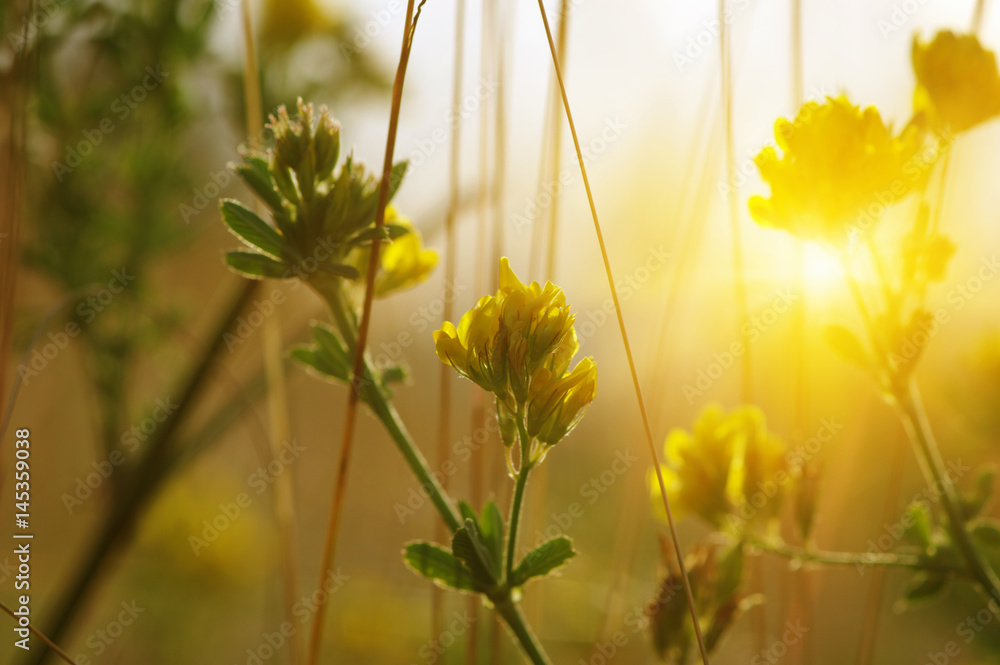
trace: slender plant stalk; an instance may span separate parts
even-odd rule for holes
[[[177,429],[194,405],[217,355],[223,345],[223,337],[235,324],[236,320],[256,291],[257,282],[243,280],[238,291],[213,328],[209,343],[202,353],[180,391],[177,408],[150,438],[148,450],[130,477],[131,481],[124,491],[125,500],[115,505],[99,528],[97,537],[87,551],[80,566],[58,602],[49,629],[43,631],[58,643],[63,640],[73,620],[103,571],[108,558],[123,542],[162,482],[164,463],[170,456]],[[32,652],[29,662],[38,665],[46,659],[48,647]]]
[[[765,552],[794,560],[800,563],[808,563],[841,566],[862,566],[907,568],[934,571],[956,572],[953,567],[926,561],[919,556],[890,553],[871,553],[833,552],[802,548],[779,541],[752,536],[747,540],[751,545]]]
[[[874,657],[875,637],[880,624],[879,611],[885,584],[884,568],[874,569],[865,608],[862,637],[860,642],[857,665],[870,665]],[[882,523],[888,523],[896,512],[906,458],[906,441],[901,435],[897,434],[894,441],[889,483],[882,514]]]
[[[558,253],[558,242],[559,196],[553,196],[549,211],[549,243],[545,275],[548,280],[555,280],[556,264]],[[552,161],[551,172],[553,180],[558,180],[561,166],[561,152],[563,123],[558,112],[558,101],[553,106],[553,123],[552,127],[553,135],[551,157]],[[568,0],[560,0],[560,20],[557,39],[557,57],[565,72],[567,59],[566,55],[568,39],[568,22],[569,18],[568,5]]]
[[[738,202],[731,175],[736,167],[735,144],[733,121],[733,83],[730,30],[729,22],[726,18],[726,0],[718,0],[720,59],[721,63],[720,92],[723,108],[723,131],[725,138],[726,169],[728,213],[732,238],[734,286],[737,312],[744,353],[741,357],[741,401],[745,404],[752,404],[754,400],[754,390],[752,352],[749,336],[749,316],[742,236],[739,221]]]
[[[551,123],[552,142],[543,140],[543,160],[547,155],[552,159],[549,173],[550,183],[558,180],[561,169],[562,137],[563,124],[559,108],[558,90],[553,76],[550,82],[550,92],[546,101],[546,120]],[[542,527],[545,502],[548,492],[549,466],[541,465],[535,473],[534,480],[536,490],[528,504],[533,526]],[[550,241],[546,267],[543,275],[546,280],[555,281],[557,251],[559,196],[552,196],[549,212],[549,235]],[[569,26],[569,7],[568,0],[560,0],[560,20],[557,30],[557,51],[559,60],[565,68]],[[528,614],[538,620],[544,591],[542,587],[532,595]],[[541,168],[538,188],[540,194],[545,170]],[[536,220],[535,227],[540,229],[542,220]],[[536,249],[533,241],[532,252]],[[529,265],[535,265],[533,260]]]
[[[613,301],[644,429],[666,514],[677,561],[679,567],[694,630],[703,663],[708,665],[709,661],[692,592],[663,478],[658,456],[653,438],[629,341],[621,307],[614,282],[614,278],[585,165],[581,148],[561,71],[556,48],[544,7],[543,0],[537,0],[559,86],[565,112],[572,136],[578,160]]]
[[[263,326],[263,364],[268,390],[270,456],[274,459],[280,454],[282,443],[291,439],[282,359],[284,342],[278,317],[267,317]],[[274,492],[275,510],[281,542],[282,596],[282,609],[285,621],[295,625],[294,607],[298,596],[298,576],[295,519],[291,474],[283,473],[276,476]],[[241,2],[242,29],[244,45],[244,97],[246,116],[246,133],[251,139],[251,148],[259,149],[258,141],[254,137],[260,136],[264,124],[257,58],[249,0]],[[290,663],[296,665],[301,662],[299,637],[296,633],[289,638]],[[259,213],[259,204],[256,199],[252,203],[253,211]]]
[[[972,22],[972,30],[973,34],[978,34],[981,28],[983,17],[985,13],[986,4],[986,0],[977,0],[974,11]]]
[[[72,665],[77,665],[73,659],[62,649],[51,640],[43,633],[34,627],[33,623],[29,623],[27,627],[29,631],[43,641],[47,647],[57,654],[62,660]],[[6,604],[0,602],[0,610],[1,610],[17,621],[18,617]]]
[[[354,353],[351,390],[349,391],[341,440],[340,453],[329,520],[323,548],[318,585],[322,585],[334,565],[346,487],[347,474],[353,447],[357,408],[365,362],[365,350],[370,323],[376,273],[378,268],[381,243],[377,235],[371,246],[362,311]],[[385,212],[388,202],[392,163],[398,126],[404,80],[419,10],[415,10],[415,0],[408,0],[399,61],[393,85],[389,125],[375,223],[377,230],[384,227]],[[327,600],[326,596],[318,605],[313,620],[306,661],[306,665],[316,665],[319,658]]]
[[[917,452],[917,458],[929,486],[941,488],[941,502],[947,517],[949,531],[955,544],[966,563],[970,577],[981,587],[983,592],[996,601],[1000,601],[1000,580],[975,544],[965,526],[967,520],[956,489],[945,469],[945,464],[940,452],[915,383],[911,380],[908,384],[905,392],[896,396],[896,403],[906,431]]]
[[[456,278],[456,220],[459,203],[459,170],[461,139],[461,123],[456,121],[452,124],[449,160],[448,206],[445,217],[445,267],[442,321],[452,321],[454,304],[448,292],[454,285]],[[442,363],[440,369],[440,386],[438,418],[438,441],[437,462],[440,468],[449,458],[451,406],[451,387],[452,373],[450,367]],[[461,104],[464,48],[465,1],[457,0],[456,7],[455,44],[452,87],[452,117],[458,118]],[[432,617],[431,638],[435,638],[442,633],[444,602],[444,590],[435,585],[432,589]],[[444,523],[435,519],[436,540],[441,541],[445,538]],[[449,478],[445,475],[442,484],[447,492]],[[470,628],[474,632],[477,624],[473,622]]]

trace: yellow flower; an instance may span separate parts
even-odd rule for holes
[[[765,521],[776,514],[792,474],[786,463],[787,450],[784,442],[767,430],[763,414],[755,407],[743,406],[727,415],[718,405],[710,405],[703,410],[696,421],[692,432],[678,429],[669,433],[665,446],[666,463],[661,468],[671,505],[678,514],[696,514],[714,527],[740,525],[760,519]],[[662,517],[663,511],[658,483],[651,470],[650,484],[654,508]]]
[[[915,35],[912,46],[911,59],[917,82],[914,100],[915,111],[926,111],[936,124],[946,124],[959,133],[1000,114],[1000,77],[994,53],[984,48],[975,35],[959,35],[949,31],[940,31],[930,43],[923,44]]]
[[[464,314],[457,328],[450,322],[444,322],[441,330],[433,332],[436,354],[442,362],[453,367],[463,376],[471,380],[484,389],[506,398],[506,367],[497,341],[500,331],[497,300],[491,296],[483,296],[475,307]]]
[[[404,227],[409,230],[402,236],[383,246],[380,258],[380,272],[377,278],[375,289],[375,296],[382,297],[400,290],[410,288],[426,280],[438,262],[438,254],[433,250],[424,248],[419,233],[409,220],[398,215],[393,207],[388,207],[386,213],[385,223]]]
[[[783,153],[780,158],[773,147],[766,147],[755,159],[763,180],[771,186],[771,198],[752,197],[749,203],[751,214],[762,225],[782,229],[804,239],[821,241],[837,246],[845,246],[852,230],[866,230],[869,220],[876,219],[885,205],[896,202],[910,191],[914,183],[904,169],[919,147],[919,133],[915,125],[910,125],[900,136],[895,136],[874,107],[860,109],[841,96],[822,103],[810,102],[802,107],[794,121],[779,119],[775,126],[775,137]]]
[[[535,282],[523,284],[511,270],[507,257],[500,261],[499,288],[495,295],[482,297],[475,307],[462,317],[457,328],[448,321],[434,335],[437,356],[463,375],[496,395],[501,424],[505,425],[505,445],[513,442],[513,432],[522,426],[530,439],[541,444],[540,453],[566,436],[580,420],[596,394],[597,369],[592,359],[586,358],[570,371],[570,364],[579,347],[571,315],[562,290],[548,282],[544,287]]]
[[[502,402],[508,399],[508,390],[516,401],[523,404],[528,396],[529,381],[536,369],[541,368],[558,350],[562,359],[571,348],[570,359],[577,349],[572,326],[574,318],[565,302],[565,294],[551,282],[542,287],[536,282],[525,285],[515,276],[505,256],[499,263],[499,289],[495,296],[484,297],[475,308],[464,315],[457,330],[448,322],[434,336],[439,358],[486,389],[493,391]],[[474,329],[483,333],[482,339],[468,336]],[[489,372],[475,373],[477,367],[489,368]],[[571,336],[572,343],[564,346],[564,341]]]
[[[550,447],[566,436],[582,418],[587,408],[596,396],[597,380],[597,368],[592,358],[588,357],[580,361],[572,371],[563,375],[555,374],[550,370],[543,367],[537,370],[532,377],[527,412],[527,433]]]

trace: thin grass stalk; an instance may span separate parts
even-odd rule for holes
[[[543,160],[546,155],[551,159],[550,175],[553,181],[557,179],[561,169],[562,135],[563,126],[558,106],[558,91],[554,80],[550,80],[550,94],[547,99],[546,108],[551,124],[552,138],[551,142],[542,140],[543,146],[548,146],[548,150],[543,150]],[[540,529],[544,520],[544,510],[548,493],[549,469],[547,465],[540,465],[535,472],[534,479],[536,490],[528,502],[532,525]],[[546,266],[543,275],[546,280],[555,282],[558,215],[558,206],[559,196],[553,196],[549,210],[549,249]],[[565,68],[566,58],[569,12],[568,0],[560,0],[560,22],[557,29],[557,49],[559,60]],[[536,623],[540,620],[541,609],[544,596],[544,588],[540,588],[530,597],[529,604],[526,610]],[[541,220],[536,220],[535,227],[541,227]],[[543,180],[539,177],[539,192]],[[536,248],[533,243],[532,252]]]
[[[461,123],[453,122],[451,129],[449,164],[448,205],[445,217],[445,247],[444,251],[445,267],[442,321],[453,321],[453,298],[446,297],[456,280],[457,245],[455,228],[459,202]],[[440,386],[438,420],[438,441],[437,462],[440,469],[448,459],[448,451],[451,435],[451,392],[452,368],[442,363],[440,369]],[[457,0],[456,8],[455,44],[452,89],[452,117],[460,118],[463,70],[464,44],[465,0]],[[441,634],[443,622],[444,590],[433,584],[432,593],[432,640]],[[438,542],[444,542],[447,531],[442,521],[435,519],[435,535]],[[449,479],[446,474],[442,480],[442,487],[447,491],[449,487]],[[472,633],[477,628],[474,620],[470,626]],[[475,642],[474,636],[470,634],[470,642]],[[470,602],[470,610],[476,606]]]
[[[13,67],[10,75],[13,79],[0,95],[8,120],[0,150],[0,158],[5,176],[0,187],[0,209],[3,215],[0,225],[0,301],[0,405],[5,404],[8,390],[5,380],[11,355],[17,277],[19,269],[19,234],[25,211],[24,207],[25,175],[27,171],[27,109],[31,78],[33,49],[28,49],[29,29],[28,22],[24,22],[21,37],[24,48],[15,50]],[[13,8],[17,5],[12,2],[9,17],[12,25],[16,25],[18,17]],[[34,16],[35,4],[33,0],[24,7],[29,16]],[[0,459],[0,475],[5,467],[4,462]]]
[[[978,34],[981,28],[986,6],[986,0],[977,0],[976,4],[975,4],[971,27],[973,34]]]
[[[689,609],[703,665],[708,665],[709,661],[687,572],[661,470],[659,460],[643,398],[622,312],[614,281],[614,277],[595,204],[578,136],[572,114],[556,48],[542,0],[537,0],[562,98],[564,110],[573,140],[604,265],[613,301],[644,429],[666,514]]]
[[[49,628],[44,632],[57,642],[61,641],[104,570],[108,559],[123,543],[162,481],[166,462],[170,458],[175,434],[199,396],[210,369],[223,345],[224,335],[232,329],[237,319],[256,292],[257,282],[244,280],[239,289],[213,327],[208,344],[199,357],[192,372],[182,383],[176,409],[149,439],[148,451],[130,476],[131,481],[124,491],[126,499],[115,505],[98,530],[98,535],[84,556],[83,561],[57,602]],[[33,651],[28,662],[39,665],[47,658],[47,647]]]
[[[862,623],[863,627],[857,658],[858,665],[871,665],[874,658],[876,640],[875,637],[880,626],[880,610],[885,583],[885,570],[876,568],[869,586]],[[906,458],[906,439],[898,433],[894,438],[893,454],[890,469],[890,478],[882,513],[882,523],[890,523],[898,508],[898,501]]]
[[[795,360],[795,390],[793,426],[794,438],[799,443],[805,440],[809,410],[809,378],[807,356],[807,316],[808,296],[805,277],[806,260],[805,255],[805,242],[797,238],[795,242],[796,266],[796,282],[801,301],[794,313],[792,342]],[[791,88],[793,116],[804,103],[804,61],[803,36],[802,0],[791,0],[791,41],[792,59]],[[800,580],[798,587],[800,598],[798,606],[798,617],[806,625],[813,625],[814,601],[810,580],[811,572],[803,567],[791,574]],[[812,651],[809,640],[804,640],[798,646],[797,654],[799,662],[812,663]],[[766,616],[762,606],[757,612]],[[796,585],[789,585],[790,590]],[[789,616],[791,620],[797,617]]]
[[[280,323],[276,317],[267,317],[263,327],[263,363],[268,391],[270,457],[276,459],[283,442],[291,439],[282,359],[283,341]],[[282,573],[282,609],[285,621],[294,624],[295,619],[293,610],[298,594],[298,578],[295,517],[291,476],[287,473],[277,475],[274,490],[275,509],[280,541],[280,562]],[[244,44],[244,96],[247,135],[251,137],[251,148],[260,148],[256,140],[263,128],[263,113],[259,79],[260,75],[254,38],[250,2],[245,0],[241,4],[242,29]],[[290,662],[295,665],[302,661],[298,635],[293,635],[289,640]],[[259,213],[259,203],[255,199],[252,203],[253,210]]]
[[[77,665],[75,661],[62,649],[43,633],[34,627],[34,624],[29,622],[26,627],[30,632],[43,641],[47,647],[57,654],[62,660],[72,665]],[[18,621],[17,615],[4,603],[0,601],[0,610],[7,614],[16,621]]]
[[[731,51],[732,43],[727,15],[726,0],[719,0],[717,6],[720,33],[719,37],[721,70],[720,83],[720,97],[723,110],[723,128],[725,151],[726,194],[732,245],[732,264],[738,326],[742,342],[740,399],[743,404],[754,404],[753,352],[751,348],[747,288],[738,202],[732,177],[736,166],[734,126],[733,120],[734,92]],[[761,606],[754,609],[753,618],[758,650],[766,649],[767,621],[766,610]],[[750,564],[751,582],[757,592],[763,592],[765,587],[764,572],[761,558],[754,558]]]
[[[347,474],[353,445],[358,402],[363,378],[365,351],[370,324],[375,282],[381,246],[377,234],[371,246],[362,311],[354,353],[351,388],[348,395],[332,504],[322,555],[318,585],[321,586],[333,568],[345,495]],[[425,0],[421,0],[419,7],[414,11],[415,0],[408,0],[399,61],[393,85],[389,125],[375,223],[377,229],[383,229],[388,198],[393,156],[399,120],[403,86],[416,23]],[[328,599],[324,596],[314,615],[306,661],[307,665],[317,665],[322,641],[323,623]]]
[[[558,228],[559,196],[553,196],[549,211],[549,245],[545,275],[547,279],[554,280],[556,273],[556,263],[558,255]],[[551,172],[554,179],[558,179],[561,167],[562,141],[563,124],[555,107],[553,117],[553,139],[551,156],[552,162]],[[557,57],[565,71],[567,59],[566,55],[568,39],[568,24],[569,16],[567,0],[560,0],[560,21],[557,40]]]

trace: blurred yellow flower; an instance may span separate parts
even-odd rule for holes
[[[385,223],[406,227],[408,232],[382,247],[380,261],[380,268],[375,287],[375,296],[382,297],[400,290],[410,288],[426,280],[437,264],[439,255],[433,250],[424,248],[419,232],[408,219],[400,217],[390,205],[386,212]]]
[[[950,31],[941,31],[928,43],[923,43],[915,36],[913,40],[911,58],[917,82],[914,101],[915,111],[926,111],[935,124],[947,124],[956,132],[967,130],[1000,114],[1000,78],[994,53],[982,47],[976,36],[956,34]]]
[[[709,405],[698,416],[692,432],[676,429],[668,435],[665,445],[666,464],[661,468],[671,505],[678,514],[695,514],[714,527],[740,525],[759,520],[765,522],[776,515],[793,473],[786,461],[787,449],[783,441],[767,430],[764,415],[756,407],[742,406],[727,414],[718,405]],[[649,478],[654,510],[664,516],[656,474],[651,469]]]
[[[482,297],[475,307],[464,314],[457,327],[446,321],[434,335],[436,352],[440,359],[480,386],[496,395],[502,423],[511,424],[524,417],[527,434],[547,446],[553,445],[567,435],[578,422],[596,395],[596,364],[588,357],[570,371],[570,364],[579,347],[573,326],[574,318],[560,288],[550,283],[541,286],[536,281],[526,285],[516,277],[506,257],[501,259],[499,270],[499,289],[495,295]],[[511,443],[513,436],[505,436],[505,443]]]
[[[920,146],[919,132],[913,124],[896,137],[873,106],[862,110],[843,95],[823,103],[809,102],[802,107],[793,122],[780,118],[775,125],[776,140],[783,153],[780,158],[773,147],[766,147],[755,159],[763,180],[771,186],[771,198],[755,196],[749,200],[751,215],[762,225],[785,230],[803,239],[821,241],[837,247],[845,246],[853,230],[865,231],[885,206],[898,201],[912,190],[914,182],[912,161]]]
[[[340,22],[332,20],[316,0],[266,0],[264,10],[261,33],[261,41],[265,47],[289,48],[305,37],[316,33],[332,32]]]

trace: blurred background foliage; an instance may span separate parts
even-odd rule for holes
[[[234,243],[217,219],[218,196],[249,197],[225,167],[253,137],[245,131],[240,4],[234,0],[137,0],[30,3],[12,0],[1,10],[0,85],[13,86],[23,18],[28,17],[32,82],[15,352],[23,353],[41,321],[67,295],[48,333],[74,322],[83,333],[36,376],[26,376],[11,427],[30,426],[37,441],[35,616],[45,628],[71,595],[79,612],[63,628],[60,644],[94,662],[245,662],[280,624],[278,548],[270,481],[259,495],[249,476],[268,463],[260,391],[260,334],[220,351],[225,362],[202,377],[204,352],[222,320],[242,318],[270,297],[272,285],[248,293],[222,266],[221,251]],[[738,370],[729,370],[697,401],[680,391],[736,338],[716,121],[718,106],[712,3],[640,3],[630,8],[592,1],[573,3],[569,81],[591,167],[636,344],[644,365],[658,441],[673,427],[689,427],[710,400],[736,408]],[[565,145],[564,232],[557,277],[587,328],[580,346],[601,363],[601,389],[587,423],[550,461],[566,467],[549,478],[523,532],[527,541],[550,528],[572,535],[582,555],[527,608],[557,662],[601,662],[592,646],[620,629],[627,638],[612,656],[617,663],[654,662],[649,636],[633,629],[661,575],[658,524],[649,513],[645,476],[648,468],[616,330],[600,319],[607,293],[572,157]],[[375,423],[362,419],[344,529],[343,572],[349,579],[335,598],[329,623],[329,662],[430,663],[429,591],[398,562],[403,542],[430,534],[431,512]],[[996,461],[1000,388],[1000,280],[986,282],[973,299],[947,300],[997,247],[1000,189],[992,187],[1000,138],[995,122],[958,146],[947,213],[959,250],[936,300],[960,322],[944,327],[925,356],[920,378],[950,459]],[[386,3],[263,0],[254,6],[264,110],[304,99],[329,105],[345,124],[345,143],[376,164],[384,137],[388,90],[402,17]],[[832,416],[846,427],[822,452],[824,481],[815,533],[817,541],[860,552],[884,530],[879,518],[893,443],[902,433],[873,390],[818,342],[823,324],[853,322],[850,303],[818,259],[807,283],[811,424]],[[964,30],[973,3],[931,2],[896,26],[894,1],[807,4],[807,91],[846,90],[900,124],[912,109],[909,37],[948,25]],[[507,247],[524,278],[529,233],[517,225],[537,198],[548,61],[531,2],[508,15],[510,89],[498,103],[492,68],[477,69],[479,25],[471,22],[463,117],[463,193],[473,193],[480,145],[476,130],[503,103],[508,114]],[[741,619],[715,656],[718,663],[744,663],[781,636],[783,623],[802,603],[813,606],[806,643],[795,644],[787,661],[829,663],[855,657],[868,578],[851,569],[791,574],[782,559],[763,559],[765,643],[754,615]],[[413,162],[399,205],[439,248],[447,160],[438,132],[447,129],[452,4],[428,3],[411,68],[398,153]],[[745,165],[772,137],[774,117],[792,115],[787,92],[786,3],[733,3],[736,51],[747,58],[737,72],[738,156]],[[293,464],[304,594],[312,587],[333,470],[333,435],[344,392],[289,371],[289,413],[305,457]],[[433,437],[438,368],[429,335],[438,324],[439,279],[376,313],[372,353],[411,364],[411,384],[398,390],[399,408],[428,452]],[[879,630],[879,658],[920,662],[955,636],[955,626],[980,607],[972,592],[955,593],[943,604],[898,616],[889,611],[902,580],[889,575]],[[765,189],[753,178],[739,189],[747,245],[751,308],[758,312],[795,278],[792,242],[751,225],[744,201]],[[780,318],[755,344],[761,406],[771,427],[792,444],[790,318]],[[201,386],[176,425],[159,427],[133,451],[122,435],[152,416],[157,398],[178,401],[193,379]],[[462,210],[457,311],[475,301],[475,216],[471,207]],[[283,286],[282,327],[291,342],[320,309],[311,297]],[[63,499],[116,450],[126,462],[69,514]],[[189,542],[243,492],[253,502],[196,556]],[[995,661],[1000,631],[986,630],[956,662]],[[99,637],[133,599],[145,612],[110,644]],[[136,278],[100,312],[88,303],[122,270]],[[458,444],[469,427],[470,390],[459,384],[453,427]],[[922,482],[912,462],[906,467],[901,503],[921,490]],[[95,576],[85,565],[103,539],[116,542]],[[680,526],[686,544],[707,534],[704,526],[690,519]],[[983,43],[995,47],[1000,24],[992,13],[983,28]],[[622,475],[608,470],[624,450],[638,459]],[[643,269],[653,250],[671,255],[665,268]],[[592,143],[611,121],[625,128],[602,145]],[[500,450],[489,448],[487,462],[502,473]],[[689,65],[677,68],[675,54],[698,51]],[[4,640],[0,660],[15,663],[15,650]],[[463,463],[455,494],[468,494]],[[506,643],[497,662],[517,662]],[[611,584],[623,590],[606,613]],[[458,646],[443,661],[464,662]],[[150,69],[165,75],[148,90]],[[402,504],[416,516],[396,520]]]

